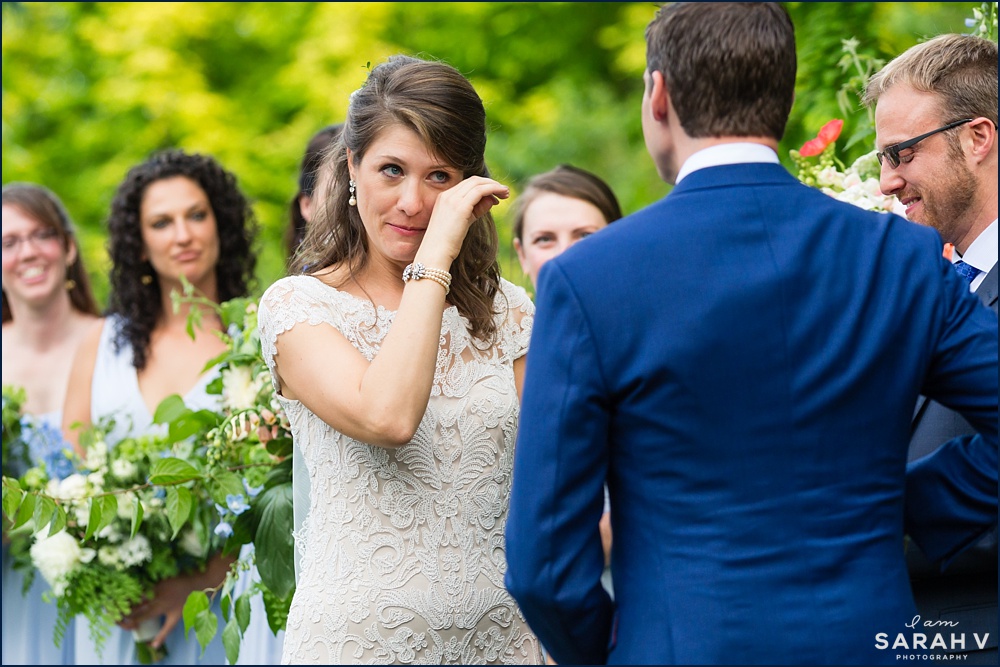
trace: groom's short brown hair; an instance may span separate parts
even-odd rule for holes
[[[676,2],[663,7],[646,29],[647,70],[662,72],[672,102],[684,131],[692,138],[724,136],[763,136],[781,139],[793,101],[796,70],[796,57],[793,25],[786,11],[777,3],[726,3]]]

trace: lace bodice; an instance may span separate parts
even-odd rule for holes
[[[278,397],[290,420],[294,441],[308,471],[309,509],[295,542],[301,558],[301,573],[287,623],[283,663],[533,663],[541,661],[538,643],[503,584],[506,567],[504,537],[519,409],[512,362],[526,353],[534,308],[525,291],[504,280],[497,302],[498,342],[490,346],[469,337],[466,321],[453,306],[444,311],[434,382],[428,407],[411,443],[395,450],[361,443],[337,432],[299,402]],[[301,324],[333,326],[370,362],[393,323],[394,313],[305,275],[280,279],[262,296],[259,317],[263,354],[279,391],[274,372],[276,341],[281,334]]]

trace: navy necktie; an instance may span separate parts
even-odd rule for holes
[[[970,284],[980,272],[978,269],[960,260],[953,263],[953,266],[958,273]]]

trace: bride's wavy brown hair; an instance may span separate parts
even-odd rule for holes
[[[349,206],[349,177],[347,150],[351,151],[355,165],[359,164],[368,148],[388,126],[401,125],[416,132],[435,155],[461,172],[464,179],[474,175],[489,177],[489,172],[485,162],[486,118],[482,101],[469,81],[451,65],[405,56],[393,56],[372,69],[364,85],[352,94],[340,141],[330,155],[334,171],[326,191],[320,194],[322,203],[291,265],[298,272],[341,264],[347,267],[352,279],[369,261],[369,253],[365,228],[356,207]],[[499,243],[496,227],[491,212],[474,221],[450,270],[453,277],[449,300],[468,321],[471,335],[482,341],[493,342],[496,332],[494,300],[500,288],[500,273],[497,259]]]

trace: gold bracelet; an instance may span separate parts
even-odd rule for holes
[[[430,279],[444,287],[446,295],[450,292],[450,286],[452,278],[450,273],[443,270],[427,267],[420,263],[412,263],[404,269],[402,278],[404,282],[426,278]]]

